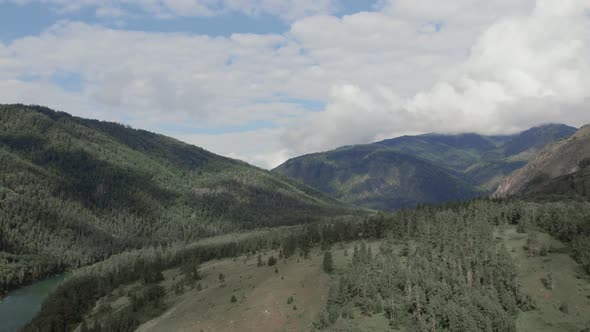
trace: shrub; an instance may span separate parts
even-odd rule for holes
[[[326,251],[324,255],[323,265],[323,270],[327,273],[332,273],[334,269],[332,255],[330,251]]]
[[[264,262],[262,260],[262,256],[259,254],[257,258],[257,266],[260,267],[264,265]]]
[[[548,273],[545,278],[541,278],[541,282],[542,282],[546,289],[552,290],[553,288],[553,284],[552,277],[551,273]]]
[[[586,167],[590,166],[590,158],[584,158],[584,159],[580,161],[578,165],[580,169],[586,168]]]
[[[547,256],[548,252],[548,249],[546,247],[542,247],[540,250],[539,254],[544,257]]]
[[[567,314],[569,313],[569,307],[567,303],[563,303],[559,308],[560,311]]]

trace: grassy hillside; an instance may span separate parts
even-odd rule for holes
[[[535,302],[535,309],[518,314],[516,325],[516,330],[520,332],[555,331],[565,331],[578,332],[590,327],[590,318],[586,313],[590,311],[590,277],[579,270],[580,266],[570,257],[571,251],[565,244],[545,233],[531,230],[527,233],[520,233],[513,227],[508,227],[499,233],[515,264],[522,289]],[[527,242],[531,235],[531,232],[535,232],[538,243],[541,247],[553,249],[542,256],[529,256],[527,250]]]
[[[539,149],[552,142],[566,138],[574,133],[576,129],[563,125],[546,125],[530,129],[517,135],[503,136],[483,136],[475,134],[445,135],[431,134],[415,136],[405,136],[365,145],[349,146],[326,152],[307,155],[292,159],[277,167],[274,171],[300,180],[307,184],[344,201],[377,209],[391,209],[414,206],[418,204],[462,200],[488,194],[496,188],[503,178],[524,165]]]
[[[67,267],[83,266],[127,249],[179,241],[191,241],[213,235],[258,227],[299,224],[358,211],[298,182],[160,135],[112,123],[83,119],[38,106],[0,105],[0,290]]]
[[[309,258],[305,259],[298,256],[279,260],[276,265],[270,266],[267,263],[270,257],[279,257],[279,250],[271,250],[261,253],[262,261],[266,264],[258,266],[256,255],[242,255],[232,259],[228,258],[204,263],[199,268],[200,279],[193,285],[178,285],[184,276],[183,271],[177,267],[163,271],[163,279],[160,283],[166,291],[159,312],[149,308],[143,312],[138,312],[136,316],[141,324],[136,331],[180,331],[184,330],[223,331],[309,331],[317,315],[323,310],[332,282],[329,275],[322,271],[323,252],[317,248],[310,251]],[[85,318],[87,325],[92,326],[97,322],[106,322],[105,316],[129,306],[131,294],[142,288],[141,284],[136,282],[123,285],[97,301],[95,306]],[[349,243],[334,251],[335,268],[344,269],[351,260],[351,255],[344,256],[344,251],[353,252],[353,243]],[[111,308],[111,312],[101,312],[100,307]],[[232,296],[236,297],[236,302],[231,301]],[[219,274],[225,276],[221,280]]]

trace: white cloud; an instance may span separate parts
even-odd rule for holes
[[[15,78],[23,74],[41,77],[47,84],[57,71],[79,73],[85,82],[83,97],[103,109],[134,114],[146,121],[160,122],[164,119],[198,122],[203,125],[214,124],[232,124],[246,120],[266,120],[281,117],[281,108],[272,111],[252,110],[252,104],[257,100],[266,100],[281,92],[287,91],[288,78],[292,71],[304,65],[304,60],[290,60],[299,57],[298,53],[289,51],[288,41],[285,37],[276,35],[234,35],[230,38],[214,38],[181,34],[166,34],[120,31],[79,23],[65,23],[54,26],[39,36],[20,39],[9,45],[0,60],[0,72]]]
[[[473,43],[469,57],[464,62],[457,65],[432,87],[405,98],[402,103],[395,97],[392,101],[384,98],[383,87],[377,84],[359,84],[345,89],[346,93],[333,93],[326,112],[294,125],[283,137],[285,145],[293,147],[295,153],[334,148],[343,144],[369,142],[382,138],[396,136],[409,132],[445,132],[452,133],[470,131],[490,134],[512,132],[545,122],[564,122],[579,126],[590,121],[590,114],[586,106],[590,96],[590,32],[590,21],[585,11],[590,7],[590,1],[561,1],[539,0],[529,14],[510,15],[495,21],[482,32]],[[442,18],[455,18],[452,11],[442,11],[422,5],[424,1],[412,2],[396,1],[397,4],[418,4],[417,13],[429,18],[435,17],[433,13],[439,13]],[[470,3],[474,1],[459,1],[457,6]],[[408,70],[417,70],[415,66],[409,66]],[[386,73],[392,73],[386,66]],[[444,37],[452,38],[453,34]]]
[[[246,2],[213,0],[198,2],[213,11],[223,10],[242,11],[250,15],[295,12],[287,15],[296,19],[287,33],[263,35],[243,34],[214,38],[200,35],[116,30],[75,22],[59,23],[37,36],[23,38],[6,45],[0,44],[0,101],[5,102],[41,103],[79,115],[126,122],[134,126],[157,130],[162,123],[200,128],[243,126],[240,133],[191,135],[169,129],[166,133],[223,154],[244,159],[265,167],[274,166],[288,157],[337,147],[346,144],[364,143],[408,133],[477,131],[483,133],[511,132],[544,122],[566,122],[577,126],[590,121],[590,114],[585,106],[590,96],[590,37],[589,0],[492,0],[484,2],[472,0],[432,1],[420,0],[398,0],[380,3],[380,10],[339,17],[313,14],[333,12],[334,1],[319,1],[309,8],[307,2],[276,0]],[[142,8],[149,12],[200,15],[194,1],[153,1],[141,1]],[[61,89],[53,76],[61,72],[78,74],[85,83],[81,92]],[[327,105],[322,112],[310,112],[304,108],[307,100],[322,102]],[[261,121],[273,122],[278,128],[249,129],[247,124]],[[121,1],[102,1],[106,8],[117,8]],[[84,0],[77,5],[97,5],[96,0]],[[67,7],[65,0],[46,0]]]
[[[520,13],[526,13],[535,5],[535,0],[493,0],[489,1],[471,0],[458,0],[442,1],[420,0],[383,0],[378,5],[384,12],[418,22],[445,22],[445,24],[469,24],[472,28],[491,23],[496,20],[504,17],[508,15],[514,15]]]
[[[470,127],[481,132],[501,132],[506,127],[512,125],[526,126],[543,121],[564,121],[576,124],[590,120],[588,114],[576,112],[576,108],[569,109],[570,105],[584,104],[590,95],[590,42],[590,21],[583,10],[590,7],[590,1],[561,1],[539,0],[532,14],[500,20],[485,31],[472,48],[471,57],[461,68],[459,79],[441,83],[433,90],[418,94],[406,107],[416,114],[429,115],[438,111],[444,116],[462,115],[463,124],[455,122],[442,130],[455,131]],[[559,112],[546,113],[546,108],[539,108],[539,104],[558,105],[563,109]],[[519,123],[512,122],[519,117]]]
[[[289,150],[282,146],[280,142],[276,139],[281,133],[282,129],[264,129],[256,131],[224,134],[220,135],[192,134],[171,134],[178,139],[191,143],[232,158],[244,160],[264,168],[271,168],[275,167],[290,157]]]

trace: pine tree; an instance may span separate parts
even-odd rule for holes
[[[353,264],[357,264],[360,260],[359,254],[359,250],[356,244],[354,247],[353,254],[353,258],[352,260]]]
[[[257,266],[260,267],[264,265],[264,262],[262,261],[262,257],[259,253],[257,260]]]
[[[272,266],[276,265],[277,261],[275,257],[274,256],[270,256],[267,263],[268,266]]]
[[[367,248],[365,242],[361,242],[360,250],[359,253],[359,257],[361,262],[364,263],[368,262],[368,255]]]
[[[324,255],[323,264],[323,270],[327,273],[329,274],[333,272],[334,269],[333,264],[333,260],[332,255],[330,251],[326,251]]]

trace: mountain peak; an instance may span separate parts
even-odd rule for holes
[[[504,146],[504,153],[509,156],[515,155],[531,149],[537,151],[541,149],[549,143],[567,138],[574,134],[577,129],[563,124],[545,124],[531,128],[513,136]]]
[[[584,160],[590,157],[590,126],[586,125],[578,130],[569,138],[548,146],[540,152],[522,168],[516,171],[504,180],[492,196],[501,197],[528,192],[539,191],[542,186],[549,180],[574,173],[580,170],[580,163]]]

